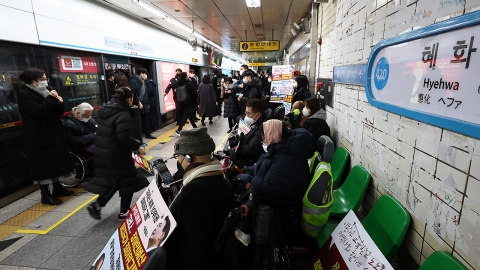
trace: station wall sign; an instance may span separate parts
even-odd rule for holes
[[[272,40],[268,41],[250,41],[240,42],[239,46],[240,48],[240,52],[251,52],[272,51],[279,51],[280,49],[280,41],[278,40]]]
[[[366,64],[358,64],[360,65],[337,66],[334,67],[333,72],[333,82],[338,83],[350,84],[359,85],[363,85],[365,84],[366,72]]]
[[[480,139],[480,77],[477,72],[480,68],[480,10],[451,19],[392,38],[383,41],[377,44],[370,55],[367,65],[365,86],[367,98],[371,105],[413,119]]]

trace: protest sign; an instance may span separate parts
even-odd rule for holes
[[[350,211],[340,223],[306,269],[355,269],[376,270],[380,269],[385,270],[394,270],[388,261],[375,244],[358,219],[353,211]]]
[[[249,125],[245,123],[243,119],[240,119],[239,123],[238,130],[245,135],[248,134],[251,129],[251,127]]]
[[[177,224],[164,201],[156,184],[156,181],[152,181],[142,194],[139,199],[130,210],[128,216],[114,233],[96,259],[91,269],[100,269],[104,270],[111,269],[121,270],[126,269],[132,269],[141,270],[145,265],[148,259],[156,248],[163,245],[171,234]]]

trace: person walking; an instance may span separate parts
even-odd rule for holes
[[[175,77],[171,79],[170,80],[169,84],[165,89],[164,97],[166,97],[171,90],[173,91],[173,98],[175,105],[175,118],[178,126],[179,123],[182,118],[180,104],[178,104],[176,98],[175,91],[178,86],[178,78],[182,72],[183,71],[179,68],[177,68],[175,72]]]
[[[189,97],[187,101],[181,104],[181,112],[182,118],[179,123],[177,131],[176,130],[175,135],[179,137],[185,123],[189,120],[193,128],[197,127],[195,123],[195,106],[197,99],[197,91],[191,82],[188,80],[186,71],[180,74],[178,80],[178,84],[177,91],[183,87],[184,87],[187,92]]]
[[[61,117],[65,110],[63,99],[55,90],[50,91],[47,89],[48,85],[47,78],[43,70],[36,68],[27,68],[18,78],[25,83],[17,95],[19,110],[22,120],[22,129],[27,149],[27,155],[32,178],[35,184],[39,185],[42,204],[57,205],[63,202],[56,197],[73,195],[73,192],[66,190],[61,184],[65,175],[69,175],[74,169],[69,153],[67,141],[64,135],[60,117]],[[53,183],[53,192],[50,194],[49,185]]]
[[[159,129],[160,127],[160,120],[158,117],[157,111],[158,105],[158,99],[157,88],[158,84],[151,77],[147,72],[147,80],[145,80],[146,87],[149,98],[150,112],[149,111],[150,129],[151,131],[155,131]]]
[[[228,121],[229,129],[226,133],[230,133],[235,125],[236,118],[239,114],[239,109],[238,102],[236,98],[236,93],[233,87],[236,81],[231,78],[226,78],[224,81],[224,95],[225,99],[224,103],[224,118],[228,118]]]
[[[147,91],[145,82],[147,79],[147,70],[144,68],[137,68],[136,71],[136,75],[131,77],[129,84],[137,97],[140,103],[141,102],[143,106],[140,110],[142,126],[142,129],[145,134],[145,138],[150,139],[157,139],[151,133],[151,129],[149,116],[150,110],[150,105],[149,96]]]
[[[202,79],[202,83],[199,85],[198,94],[199,113],[201,117],[201,122],[204,127],[205,125],[205,118],[208,117],[209,119],[209,124],[213,124],[213,117],[217,116],[217,111],[216,106],[218,106],[217,97],[208,75],[204,75]]]
[[[80,184],[85,190],[99,195],[96,201],[90,204],[87,208],[90,215],[97,220],[101,219],[101,210],[113,196],[118,189],[121,200],[120,212],[117,216],[118,221],[122,221],[127,217],[132,199],[134,193],[148,186],[149,182],[144,176],[139,175],[132,158],[132,151],[137,151],[144,156],[145,150],[141,148],[142,144],[131,135],[132,131],[132,117],[135,112],[131,109],[134,94],[128,87],[116,88],[114,97],[100,108],[98,112],[98,125],[96,135],[94,155],[95,157],[95,177],[88,182],[84,182]]]

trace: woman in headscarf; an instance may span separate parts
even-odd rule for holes
[[[66,190],[61,184],[64,175],[68,175],[74,170],[69,153],[67,142],[64,135],[60,118],[64,112],[65,108],[62,97],[54,90],[50,91],[47,89],[48,85],[47,78],[43,70],[36,68],[28,68],[18,77],[25,83],[22,87],[18,94],[18,100],[19,110],[22,120],[22,129],[26,144],[28,157],[31,173],[34,183],[39,185],[41,194],[41,201],[43,204],[56,205],[61,204],[62,201],[56,197],[73,195],[73,192]],[[53,190],[50,194],[49,185],[53,182]]]

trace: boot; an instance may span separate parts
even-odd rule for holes
[[[64,188],[60,182],[55,182],[57,183],[53,183],[53,190],[52,195],[56,197],[66,196],[70,196],[74,194],[75,193]]]
[[[205,122],[204,121],[203,119],[201,122],[202,126],[206,126]]]
[[[58,205],[62,203],[62,201],[52,195],[49,190],[49,185],[39,185],[41,194],[41,200],[42,204],[54,205]]]

